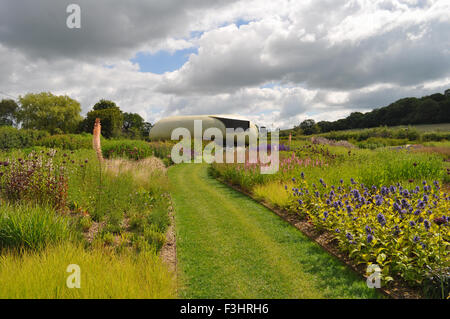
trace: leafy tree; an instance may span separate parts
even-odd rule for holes
[[[0,103],[0,126],[14,126],[16,123],[16,119],[18,107],[18,105],[14,100],[10,99],[3,99]]]
[[[298,128],[300,128],[302,131],[304,135],[309,135],[320,132],[319,131],[319,127],[318,126],[313,119],[309,119],[305,120],[301,123],[300,124]]]
[[[19,97],[20,108],[17,114],[17,120],[21,122],[23,128],[28,129],[46,130],[52,134],[61,133],[69,133],[74,132],[78,124],[82,119],[80,115],[81,108],[79,102],[67,96],[56,96],[49,92],[43,92],[38,94],[34,94],[30,93]]]
[[[81,123],[81,131],[88,132],[92,133],[96,117],[101,119],[101,132],[104,137],[108,138],[115,137],[119,137],[121,134],[122,125],[123,121],[123,115],[119,108],[109,108],[107,109],[93,110],[87,113],[85,120]]]
[[[149,138],[150,131],[153,125],[152,124],[148,122],[144,122],[144,124],[142,130],[142,135],[145,139]]]
[[[123,131],[125,135],[131,138],[141,138],[144,125],[144,120],[139,114],[133,113],[128,113],[126,112],[122,115],[124,116],[123,123]]]
[[[120,109],[116,104],[115,102],[109,100],[103,99],[100,100],[100,101],[96,103],[93,107],[93,110],[97,111],[100,110],[115,108],[120,110]]]

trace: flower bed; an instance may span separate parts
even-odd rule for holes
[[[450,196],[442,191],[437,180],[431,185],[424,181],[422,186],[409,189],[399,184],[379,188],[366,186],[351,179],[349,186],[342,181],[339,186],[329,185],[321,179],[317,185],[308,186],[303,173],[298,180],[294,178],[295,187],[285,190],[290,193],[290,209],[313,223],[316,227],[333,233],[341,249],[346,252],[358,263],[370,264],[375,263],[381,267],[383,282],[388,282],[399,276],[413,285],[422,284],[426,278],[437,276],[444,280],[449,266],[450,231],[448,225],[448,213],[450,209]]]

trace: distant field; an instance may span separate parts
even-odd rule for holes
[[[441,123],[439,124],[430,124],[414,125],[410,126],[421,132],[425,132],[440,131],[444,132],[445,131],[450,131],[450,123]],[[404,128],[409,126],[402,125],[404,126],[396,126],[390,127],[388,128],[393,128],[395,129],[400,128]]]

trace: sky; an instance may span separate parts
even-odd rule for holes
[[[247,117],[259,125],[271,128],[289,128],[308,118],[333,121],[346,116],[355,111],[365,112],[408,96],[422,96],[450,89],[450,1],[446,0],[292,0],[143,0],[0,0],[0,98],[49,91],[58,95],[67,95],[79,101],[84,115],[102,97],[115,101],[123,111],[137,113],[151,123],[169,115],[236,114]],[[81,7],[81,28],[69,29],[66,24],[67,6],[73,2]]]

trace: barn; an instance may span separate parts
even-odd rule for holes
[[[155,124],[150,131],[150,140],[170,140],[172,131],[177,128],[184,128],[188,129],[192,137],[194,136],[194,120],[202,120],[202,135],[207,128],[219,128],[224,138],[226,137],[226,129],[229,128],[234,129],[241,128],[245,130],[249,130],[249,134],[256,138],[259,131],[258,126],[249,120],[236,115],[192,115],[188,116],[173,116],[162,119]]]

